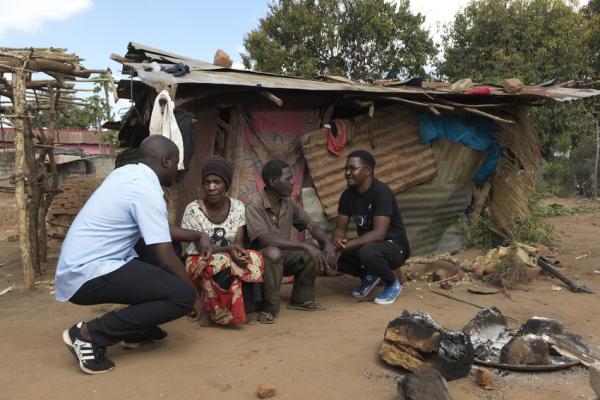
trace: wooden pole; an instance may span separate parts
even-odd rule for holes
[[[50,87],[49,92],[53,99],[50,104],[48,127],[48,136],[45,135],[42,128],[40,126],[40,136],[45,147],[42,151],[45,159],[46,154],[49,161],[49,169],[41,159],[40,166],[50,170],[51,176],[49,184],[47,178],[43,187],[38,216],[38,229],[39,255],[40,261],[47,262],[47,238],[46,219],[47,213],[58,187],[58,173],[53,151],[53,146],[57,133],[57,126],[58,114],[56,108],[60,95],[60,91],[54,94],[54,90]]]
[[[596,145],[595,164],[593,180],[593,197],[596,198],[598,197],[598,170],[599,166],[600,146],[600,125],[597,120],[595,121],[596,125]]]
[[[29,205],[29,196],[27,192],[27,182],[30,177],[31,172],[27,162],[25,134],[26,134],[25,122],[26,109],[27,105],[26,100],[26,73],[23,68],[15,68],[12,73],[12,79],[15,115],[13,119],[15,127],[15,145],[16,149],[15,158],[15,174],[16,178],[15,189],[19,227],[19,244],[23,269],[25,289],[26,288],[31,290],[35,288],[34,283],[34,266],[29,233],[30,214]]]

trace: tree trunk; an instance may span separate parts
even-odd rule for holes
[[[25,136],[28,131],[26,128],[26,74],[24,70],[16,68],[12,74],[13,92],[13,96],[15,115],[14,119],[15,131],[15,145],[16,149],[15,158],[15,174],[16,178],[15,189],[19,227],[19,242],[24,278],[24,284],[26,289],[34,289],[34,263],[31,244],[30,229],[30,224],[31,218],[29,206],[30,197],[27,188],[31,174],[30,168],[27,159],[27,155],[26,140]]]

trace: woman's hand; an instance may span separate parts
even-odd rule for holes
[[[234,263],[241,267],[246,267],[250,262],[250,256],[248,252],[240,246],[236,244],[229,246],[229,253]]]

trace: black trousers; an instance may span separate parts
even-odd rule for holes
[[[71,297],[70,302],[80,305],[90,305],[107,303],[128,304],[125,308],[107,313],[100,317],[87,322],[87,326],[94,343],[99,346],[109,346],[118,342],[129,335],[143,333],[155,326],[178,318],[190,312],[197,297],[196,289],[189,283],[157,266],[142,262],[136,259],[127,263],[115,271],[88,281]]]
[[[404,263],[407,258],[407,252],[395,242],[387,241],[374,242],[355,248],[343,251],[338,262],[338,271],[362,278],[367,274],[369,274],[380,277],[385,284],[392,284],[396,279],[393,270],[398,268]]]

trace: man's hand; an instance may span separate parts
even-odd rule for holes
[[[347,239],[334,239],[332,242],[333,245],[336,251],[340,251],[340,252],[345,249],[347,241]]]
[[[195,244],[198,249],[200,253],[200,257],[206,260],[212,256],[213,248],[212,244],[210,240],[206,235],[202,235],[200,239]]]
[[[199,295],[196,300],[193,306],[193,310],[189,313],[187,317],[188,321],[192,322],[199,321],[202,315],[203,309],[203,302],[201,296]]]
[[[336,263],[337,259],[336,253],[336,249],[332,243],[328,241],[325,244],[323,251],[324,256],[329,267],[334,267]]]
[[[231,257],[233,262],[239,266],[244,268],[248,265],[250,261],[250,257],[249,253],[240,246],[235,244],[230,246],[229,253]]]
[[[324,256],[320,249],[310,244],[306,243],[303,248],[306,253],[312,258],[315,260],[320,271],[325,272],[327,269],[327,261]]]

